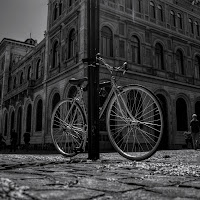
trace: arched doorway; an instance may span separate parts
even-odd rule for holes
[[[160,94],[155,95],[157,96],[160,102],[162,108],[163,116],[164,125],[163,134],[160,145],[159,144],[159,149],[169,149],[169,135],[168,131],[169,133],[168,129],[169,131],[168,126],[168,108],[167,101],[164,95]]]
[[[197,118],[200,122],[200,101],[197,101],[195,104],[195,113],[197,114]]]
[[[21,143],[21,138],[22,132],[21,134],[22,128],[22,109],[21,106],[18,110],[17,117],[17,129],[16,130],[18,135],[18,139],[17,144],[20,145]]]
[[[31,130],[32,122],[31,124],[32,120],[31,121],[32,117],[32,106],[33,105],[29,104],[27,110],[26,126],[26,132],[31,132]]]
[[[176,109],[177,125],[177,131],[187,131],[188,129],[188,121],[187,110],[187,106],[186,101],[182,98],[178,98],[176,102]]]

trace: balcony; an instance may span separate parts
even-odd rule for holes
[[[6,101],[19,94],[24,92],[25,91],[33,90],[34,85],[35,87],[35,82],[34,80],[31,80],[27,81],[20,85],[14,89],[13,89],[6,94],[3,99],[5,100],[3,101]]]

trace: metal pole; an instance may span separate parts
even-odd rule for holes
[[[99,51],[99,0],[88,0],[88,7],[87,5],[88,13],[88,65],[89,63],[88,70],[88,87],[89,85],[88,94],[88,159],[95,160],[99,159],[99,66],[96,62],[96,55]]]

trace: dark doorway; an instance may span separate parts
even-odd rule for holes
[[[17,117],[17,128],[18,140],[17,144],[20,145],[21,143],[21,136],[22,132],[21,134],[22,128],[22,124],[21,126],[22,122],[22,110],[21,106],[18,110]]]
[[[188,129],[188,124],[187,109],[187,105],[184,99],[182,98],[178,98],[176,104],[176,108],[177,124],[177,131],[187,131]]]
[[[14,130],[14,119],[15,115],[14,110],[11,115],[11,121],[10,132],[10,134],[13,128]]]
[[[195,105],[195,114],[197,114],[197,118],[200,122],[200,101],[197,101]]]
[[[163,116],[164,127],[163,130],[163,134],[160,145],[159,144],[159,149],[162,150],[164,150],[169,149],[169,138],[168,134],[169,136],[168,129],[169,131],[168,126],[168,110],[167,101],[165,97],[163,96],[165,95],[159,94],[155,95],[157,96],[160,102],[162,108]]]
[[[27,132],[31,132],[31,128],[32,124],[31,122],[32,122],[31,118],[32,120],[32,106],[33,105],[29,104],[27,110],[27,114],[26,118],[27,116],[26,121],[26,130]]]

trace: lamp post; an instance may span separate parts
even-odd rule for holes
[[[99,51],[99,0],[88,0],[87,3],[87,15],[88,19],[87,24],[88,36],[87,34],[88,42],[88,87],[89,85],[88,94],[88,159],[95,160],[99,159],[99,68],[98,64],[96,60],[96,55]]]

